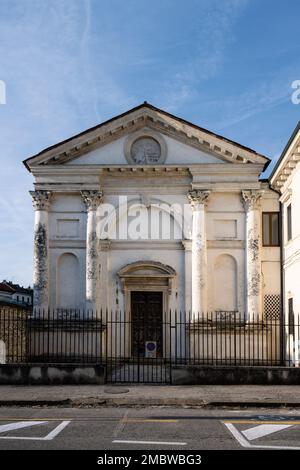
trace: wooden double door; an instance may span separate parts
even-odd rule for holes
[[[132,356],[141,358],[152,357],[163,357],[163,292],[143,291],[131,291],[131,326]]]

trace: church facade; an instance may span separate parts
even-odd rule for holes
[[[36,309],[98,311],[107,309],[114,312],[120,311],[130,320],[135,311],[153,312],[154,321],[162,321],[167,312],[188,312],[192,320],[203,319],[208,313],[214,317],[231,316],[247,322],[263,322],[266,317],[280,318],[280,256],[278,223],[279,217],[279,195],[264,181],[260,181],[259,176],[270,160],[246,147],[172,115],[149,104],[145,103],[129,111],[67,140],[59,143],[26,160],[25,165],[34,177],[34,189],[31,193],[35,210],[34,261],[34,304]]]

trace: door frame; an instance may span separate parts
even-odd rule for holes
[[[176,276],[176,271],[169,266],[158,262],[150,261],[141,261],[127,264],[117,273],[121,281],[123,295],[124,295],[124,323],[131,325],[132,320],[131,313],[131,291],[151,291],[162,292],[162,318],[163,328],[162,332],[163,338],[163,357],[168,359],[171,355],[170,328],[165,327],[171,322],[169,310],[169,300],[172,290],[173,281]],[[125,357],[132,358],[132,350],[131,328],[125,328],[125,349]]]

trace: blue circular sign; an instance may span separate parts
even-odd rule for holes
[[[156,347],[156,344],[153,342],[148,342],[147,345],[147,349],[150,351],[154,351]]]

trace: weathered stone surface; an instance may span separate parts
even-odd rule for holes
[[[255,367],[251,366],[247,367],[231,366],[172,366],[172,385],[300,385],[300,368],[289,367]]]
[[[8,384],[17,385],[53,385],[82,384],[96,384],[100,385],[105,383],[105,367],[99,364],[71,364],[12,364],[0,365],[0,385]]]
[[[6,363],[7,361],[14,362],[26,361],[28,354],[28,345],[27,322],[30,313],[28,310],[9,306],[7,305],[0,305],[0,341],[3,341],[4,345],[1,361],[2,362]]]

